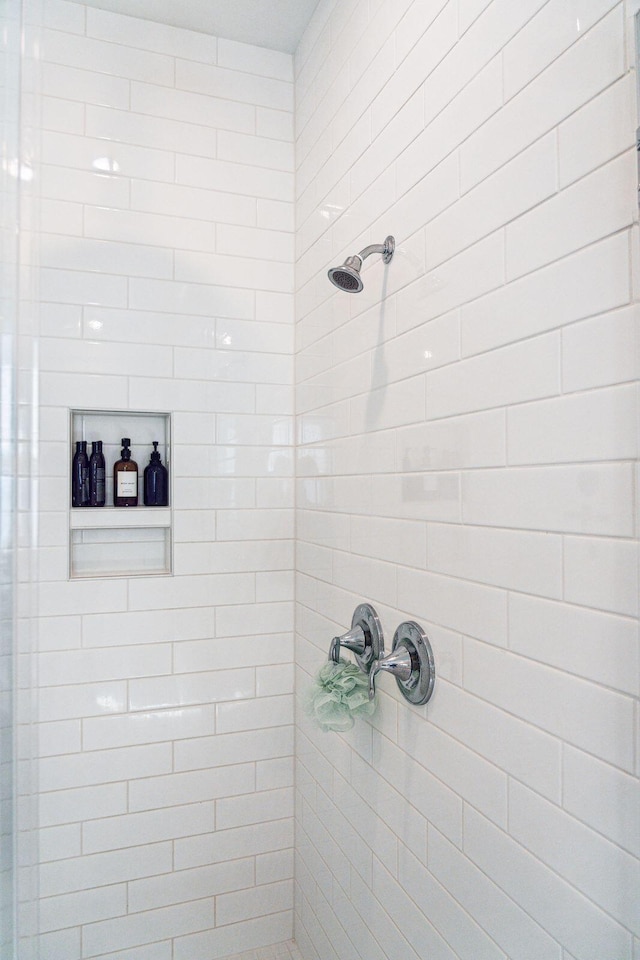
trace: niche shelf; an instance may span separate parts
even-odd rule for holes
[[[165,412],[112,410],[71,409],[69,413],[69,467],[77,441],[86,440],[90,456],[92,440],[102,440],[106,475],[106,505],[102,507],[71,507],[70,473],[68,482],[69,500],[69,579],[167,575],[172,573],[173,535],[173,507],[145,507],[143,497],[143,474],[153,449],[152,442],[157,439],[163,463],[169,472],[169,504],[173,494],[173,481],[171,471],[171,415]],[[113,507],[113,465],[120,457],[122,436],[131,438],[132,459],[138,463],[138,507]]]

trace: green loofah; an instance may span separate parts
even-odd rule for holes
[[[322,730],[344,732],[352,728],[356,717],[372,715],[375,709],[375,702],[369,700],[369,688],[368,677],[354,664],[341,659],[338,663],[331,661],[324,664],[317,673],[314,683],[307,693],[305,708],[308,715],[316,721]]]

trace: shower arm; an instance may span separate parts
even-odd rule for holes
[[[371,244],[367,246],[357,255],[362,261],[372,254],[382,254],[384,263],[389,263],[393,255],[394,249],[393,238],[388,236],[383,244]]]

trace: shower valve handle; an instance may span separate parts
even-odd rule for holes
[[[404,647],[399,647],[385,657],[373,662],[369,675],[369,700],[373,700],[375,696],[375,678],[378,673],[382,671],[388,672],[397,679],[407,682],[411,679],[412,671],[412,659],[410,651]]]
[[[357,625],[341,636],[334,637],[331,642],[329,653],[329,659],[338,664],[340,658],[340,648],[344,647],[352,651],[360,657],[364,654],[366,647],[366,640],[364,631],[360,625],[356,624]]]

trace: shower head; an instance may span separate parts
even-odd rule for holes
[[[362,258],[357,255],[348,257],[343,265],[330,268],[328,272],[329,278],[335,286],[342,290],[349,292],[360,292],[363,288],[363,283],[360,275],[360,271],[362,264]]]
[[[360,292],[363,288],[363,283],[360,275],[363,259],[374,253],[382,254],[384,263],[389,263],[392,259],[395,247],[395,241],[393,236],[388,236],[383,244],[373,244],[366,247],[358,254],[348,257],[342,265],[330,268],[328,272],[328,277],[335,286],[342,290],[353,293]]]

